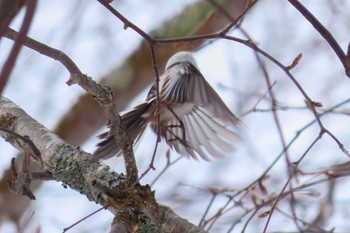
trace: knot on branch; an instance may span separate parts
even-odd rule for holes
[[[134,188],[128,188],[120,191],[118,187],[111,192],[115,193],[109,197],[109,208],[114,210],[116,216],[112,224],[112,229],[114,225],[119,226],[125,224],[125,228],[129,230],[131,229],[136,230],[132,232],[149,232],[147,230],[155,230],[151,232],[159,232],[159,228],[155,224],[152,219],[150,219],[148,210],[150,205],[154,207],[154,206],[158,206],[154,197],[154,193],[148,185],[144,186],[137,184],[132,187]]]

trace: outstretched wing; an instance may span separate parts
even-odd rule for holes
[[[232,113],[196,67],[189,63],[177,63],[169,67],[160,79],[160,97],[161,101],[166,103],[170,106],[175,106],[172,110],[173,114],[179,112],[178,108],[179,104],[193,103],[193,108],[188,113],[175,116],[171,121],[161,123],[161,135],[169,145],[182,155],[189,155],[194,158],[201,157],[206,160],[209,160],[210,156],[219,157],[224,155],[234,150],[234,145],[239,138],[235,131],[236,126],[239,122],[238,118]]]
[[[205,160],[209,160],[210,157],[221,157],[233,151],[235,142],[237,142],[239,138],[236,133],[221,123],[211,116],[207,109],[200,106],[195,106],[191,112],[183,116],[179,119],[175,118],[171,121],[162,123],[160,133],[170,147],[175,149],[179,154],[188,156],[197,159],[198,155]]]
[[[205,107],[209,115],[213,117],[223,125],[226,126],[230,126],[238,124],[239,122],[238,118],[231,112],[216,92],[205,79],[198,69],[189,63],[177,63],[166,70],[160,81],[160,97],[164,102],[171,103],[182,103],[189,102],[199,106]]]

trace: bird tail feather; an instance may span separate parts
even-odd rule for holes
[[[150,105],[148,102],[143,102],[131,110],[126,112],[121,115],[121,129],[125,129],[125,135],[135,144],[139,139],[142,135],[146,128],[147,124],[147,119],[141,115],[146,113]],[[120,156],[122,152],[121,148],[116,142],[114,136],[110,135],[110,131],[106,131],[97,137],[104,140],[97,144],[98,147],[94,154],[93,160],[106,159],[113,157],[115,155]]]

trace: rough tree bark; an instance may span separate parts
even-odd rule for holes
[[[5,97],[0,97],[0,127],[4,128],[23,136],[27,136],[34,144],[41,153],[42,163],[41,165],[43,169],[50,172],[54,180],[63,182],[66,185],[86,196],[90,201],[94,201],[106,207],[110,211],[116,215],[112,228],[118,227],[122,224],[126,232],[146,232],[151,229],[155,232],[206,232],[201,229],[176,215],[170,208],[158,204],[154,197],[154,193],[149,186],[142,186],[138,184],[131,187],[128,186],[124,175],[111,171],[109,167],[96,162],[91,162],[91,154],[85,152],[76,146],[69,145],[56,135],[26,114],[22,109]],[[2,131],[0,135],[20,150],[26,150],[26,147],[16,139],[13,135]]]
[[[154,76],[150,59],[148,46],[144,41],[135,51],[122,65],[114,69],[102,79],[102,84],[110,86],[116,93],[116,99],[118,108],[123,109],[134,97],[154,80]],[[202,0],[188,6],[179,14],[170,19],[157,29],[149,34],[155,38],[177,38],[192,35],[198,35],[216,32],[221,29],[231,21],[206,0]],[[100,113],[103,112],[98,104],[92,100],[91,96],[87,94],[82,96],[72,107],[59,122],[54,132],[69,143],[78,145],[82,143],[106,122],[106,118]],[[13,195],[8,189],[7,181],[11,176],[11,169],[9,168],[0,181],[0,205],[4,206],[0,211],[0,222],[4,219],[10,219],[17,222],[30,203],[27,199],[17,195]],[[187,50],[193,50],[202,45],[203,41],[196,43],[174,43],[157,47],[157,60],[159,69],[163,67],[165,62],[175,51],[180,49]],[[248,0],[223,0],[218,2],[230,13],[232,17],[238,17],[244,10],[247,4]],[[31,188],[34,190],[40,187],[40,182],[33,182]],[[1,205],[2,200],[6,200],[7,205]]]

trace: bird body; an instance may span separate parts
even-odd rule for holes
[[[236,127],[239,123],[238,119],[229,109],[199,71],[198,65],[190,52],[183,51],[177,53],[171,57],[167,63],[164,73],[160,76],[159,83],[159,111],[157,111],[157,88],[156,83],[152,86],[145,101],[126,112],[121,115],[122,126],[125,130],[126,135],[134,142],[138,141],[148,125],[165,140],[170,147],[175,149],[179,154],[189,156],[196,159],[199,156],[205,160],[209,160],[210,156],[217,157],[230,152],[234,149],[234,143],[239,139],[235,131]],[[107,132],[99,136],[105,140],[98,144],[98,148],[94,154],[95,159],[105,159],[121,153],[121,148],[117,145],[113,136],[109,136]]]

